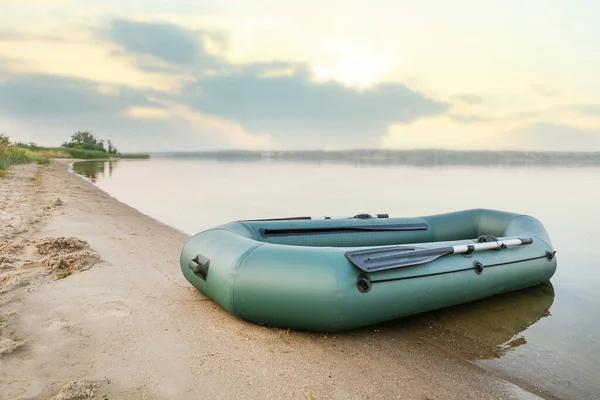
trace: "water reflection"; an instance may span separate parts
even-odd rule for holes
[[[469,359],[490,359],[499,358],[519,347],[527,343],[526,331],[545,317],[550,316],[550,312],[555,296],[554,289],[551,283],[547,282],[543,284],[509,293],[495,296],[470,303],[442,309],[409,318],[407,322],[398,321],[387,324],[381,324],[382,328],[392,329],[396,328],[405,329],[407,324],[418,333],[427,328],[427,335],[423,339],[428,341],[437,346],[460,353]]]
[[[111,177],[117,165],[117,160],[107,160],[101,161],[95,160],[97,161],[87,161],[77,162],[73,163],[73,172],[83,176],[90,180],[91,182],[96,183],[100,177],[101,178],[106,177],[108,171],[108,176]]]

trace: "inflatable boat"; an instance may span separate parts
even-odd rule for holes
[[[360,214],[349,217],[297,217],[273,219],[244,220],[226,223],[195,234],[185,243],[180,256],[180,265],[185,278],[203,294],[240,319],[269,326],[325,332],[352,329],[471,301],[536,285],[548,281],[553,275],[557,266],[555,251],[548,234],[541,222],[532,216],[497,210],[473,209],[419,217],[392,218],[385,214]]]

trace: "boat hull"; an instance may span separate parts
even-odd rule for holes
[[[332,331],[347,330],[467,302],[536,285],[548,281],[556,271],[557,263],[551,242],[542,224],[533,217],[499,211],[477,209],[417,218],[393,218],[377,220],[311,221],[298,220],[233,222],[201,232],[191,237],[181,252],[180,262],[183,274],[192,285],[233,315],[255,323],[286,328],[317,331]],[[429,249],[475,243],[475,239],[482,235],[493,235],[500,243],[504,238],[527,237],[532,239],[530,244],[497,250],[445,255],[426,263],[366,273],[348,260],[346,253],[362,249],[378,249],[391,246],[409,244],[414,247]],[[349,231],[323,233],[318,229],[341,226]],[[369,230],[383,226],[410,227],[405,230]],[[204,271],[198,272],[198,255],[206,263]],[[352,231],[356,226],[370,229]],[[307,227],[317,232],[306,233]]]

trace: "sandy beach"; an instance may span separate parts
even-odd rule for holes
[[[491,372],[482,369],[456,352],[436,344],[425,328],[396,328],[392,334],[378,328],[335,334],[306,333],[258,326],[234,318],[193,288],[182,276],[177,257],[188,236],[151,218],[116,200],[68,170],[69,160],[55,160],[49,166],[25,165],[11,168],[11,175],[0,182],[0,399],[268,399],[508,399],[537,397]]]

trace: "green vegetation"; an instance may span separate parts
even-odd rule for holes
[[[6,174],[6,170],[10,165],[25,164],[35,162],[42,164],[47,164],[50,160],[41,154],[26,148],[22,148],[14,146],[10,143],[9,137],[2,134],[0,134],[0,177],[5,176]]]
[[[99,159],[114,158],[119,158],[138,159],[149,158],[149,154],[133,153],[119,153],[117,149],[109,139],[107,142],[107,147],[104,146],[104,140],[98,139],[92,134],[86,131],[77,131],[71,137],[71,141],[62,143],[61,147],[45,147],[39,146],[35,143],[11,142],[9,137],[0,133],[0,176],[6,175],[6,171],[10,165],[31,163],[48,164],[51,158]]]
[[[148,154],[142,153],[120,153],[118,156],[118,158],[129,159],[146,159],[150,157]]]
[[[94,159],[111,157],[124,158],[149,158],[149,155],[136,153],[130,154],[119,153],[110,140],[107,141],[107,148],[104,147],[104,140],[95,138],[94,135],[86,131],[76,131],[71,137],[71,142],[64,142],[61,147],[64,151],[70,154],[73,158],[86,159]]]
[[[57,276],[58,279],[63,279],[71,275],[73,273],[71,272],[67,272],[59,274]]]
[[[66,148],[63,150],[73,158],[82,159],[101,159],[111,157],[105,152],[94,150],[88,150],[80,148]]]
[[[108,142],[108,149],[105,149],[104,145],[104,141],[101,139],[96,139],[91,133],[86,131],[82,132],[78,131],[72,135],[70,142],[64,142],[61,147],[66,148],[75,148],[79,149],[92,151],[101,152],[105,154],[116,154],[118,153],[116,148],[112,146],[110,139]]]

